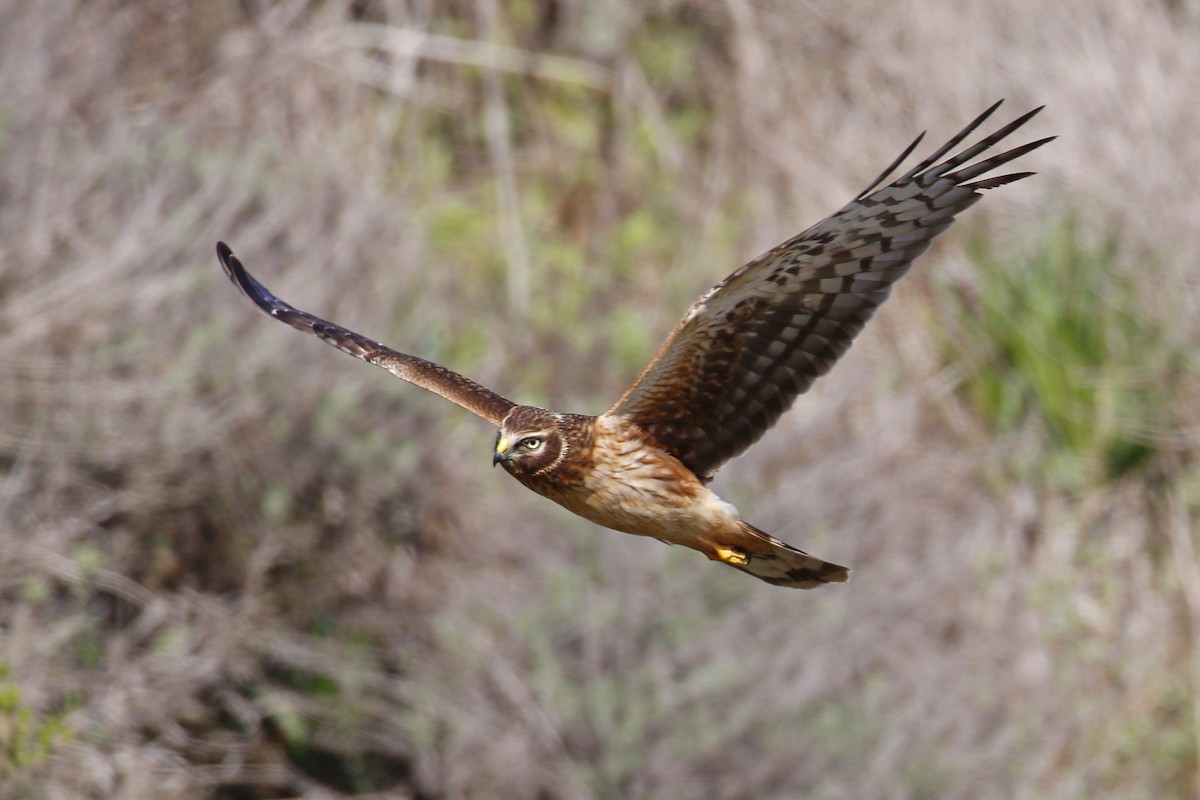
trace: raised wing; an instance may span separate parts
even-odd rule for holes
[[[499,427],[507,412],[517,404],[457,373],[432,362],[396,351],[356,333],[297,309],[276,297],[249,274],[227,245],[218,241],[217,253],[224,270],[233,282],[265,312],[299,330],[311,333],[323,341],[347,353],[383,368],[404,380],[431,391],[463,407]]]
[[[981,199],[980,190],[1001,186],[1034,174],[1024,171],[979,180],[975,179],[1054,139],[1046,138],[967,164],[1030,120],[1041,108],[1029,112],[974,145],[939,163],[999,107],[999,101],[912,170],[875,191],[922,140],[923,134],[865,190],[835,214],[738,269],[695,302],[638,378],[608,413],[638,424],[705,481],[722,465],[752,445],[810,385],[840,358],[900,277],[959,213]]]

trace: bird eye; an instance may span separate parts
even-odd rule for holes
[[[536,437],[528,437],[522,440],[521,445],[525,450],[534,451],[540,448],[542,444],[542,440]]]

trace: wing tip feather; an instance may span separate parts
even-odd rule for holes
[[[240,290],[266,313],[276,315],[280,308],[280,301],[251,275],[237,257],[233,253],[230,247],[222,241],[218,241],[216,247],[217,256],[227,276]]]

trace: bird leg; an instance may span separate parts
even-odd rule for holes
[[[739,566],[747,564],[750,560],[748,554],[740,548],[727,548],[719,545],[714,548],[716,557],[715,559],[734,566]]]

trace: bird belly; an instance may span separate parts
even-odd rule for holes
[[[698,538],[707,538],[706,534],[736,529],[738,517],[736,509],[704,486],[694,474],[675,458],[655,448],[642,446],[628,450],[597,456],[592,469],[567,488],[560,482],[552,486],[529,486],[577,514],[598,524],[623,532],[657,538],[672,543],[694,546]]]

